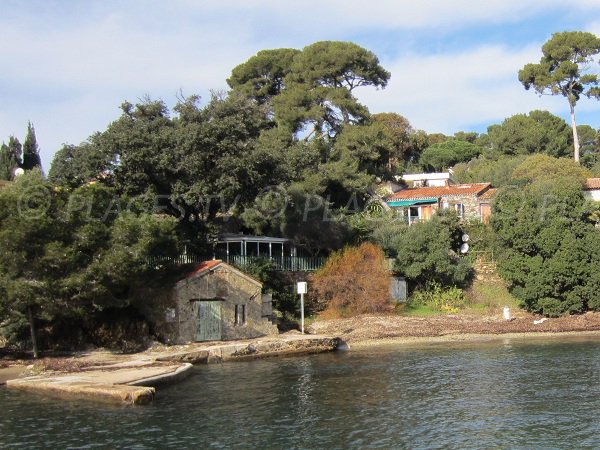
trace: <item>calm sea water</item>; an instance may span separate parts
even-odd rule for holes
[[[387,346],[372,349],[311,356],[199,367],[191,377],[183,383],[160,390],[153,405],[138,407],[119,407],[82,401],[68,402],[0,389],[0,448],[125,448],[144,449],[189,448],[319,449],[370,448],[540,448],[600,448],[600,341],[580,340],[566,342],[548,341],[532,343],[508,340],[485,344],[437,345],[418,348]]]

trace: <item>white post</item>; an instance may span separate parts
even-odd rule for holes
[[[301,333],[304,334],[304,296],[307,292],[307,282],[298,282],[297,285],[297,291],[299,295],[300,293],[301,313]]]
[[[304,294],[300,294],[301,296],[301,334],[304,334]]]

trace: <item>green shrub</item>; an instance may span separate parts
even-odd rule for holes
[[[394,271],[406,277],[412,287],[426,286],[430,283],[434,282],[444,286],[467,286],[472,279],[473,271],[471,263],[465,258],[460,257],[457,252],[462,243],[461,239],[462,233],[457,215],[452,211],[440,211],[428,221],[423,223],[418,223],[406,228],[403,233],[398,235],[393,242],[391,254],[395,259]]]
[[[600,241],[594,219],[590,219],[590,210],[582,191],[583,176],[580,168],[565,167],[562,160],[553,160],[549,156],[537,155],[534,160],[532,156],[522,165],[523,175],[533,180],[530,184],[517,188],[503,188],[494,200],[494,210],[491,223],[502,245],[502,250],[497,260],[501,275],[508,282],[511,293],[520,300],[528,311],[549,316],[578,313],[598,307],[598,294],[600,287]],[[568,175],[562,174],[569,169]]]
[[[465,306],[466,300],[462,289],[452,286],[453,287],[444,288],[438,283],[433,282],[428,284],[425,289],[415,292],[408,303],[412,307],[425,306],[438,311],[448,313],[455,313]]]

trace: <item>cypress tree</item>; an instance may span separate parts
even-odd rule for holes
[[[0,147],[0,180],[11,180],[11,174],[9,169],[8,154],[8,147],[4,142]]]
[[[7,146],[4,142],[0,147],[0,179],[7,180],[13,180],[14,176],[14,170],[21,166],[21,161],[22,147],[18,139],[11,135]]]
[[[35,130],[31,122],[28,122],[28,128],[27,135],[24,142],[23,147],[23,162],[22,166],[25,171],[28,171],[36,167],[37,167],[42,171],[41,160],[39,153],[39,150],[35,134]]]

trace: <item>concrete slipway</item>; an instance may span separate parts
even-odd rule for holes
[[[102,358],[99,353],[84,355],[92,362],[98,361],[98,365],[91,365],[74,372],[49,372],[23,378],[10,379],[5,383],[9,389],[18,389],[43,394],[58,395],[62,397],[89,399],[126,404],[143,404],[151,402],[159,385],[176,382],[189,375],[194,364],[204,364],[227,361],[243,360],[275,356],[326,352],[335,350],[342,342],[334,337],[288,333],[283,335],[239,341],[196,343],[179,346],[166,346],[131,355],[119,355],[109,354],[107,358]]]

